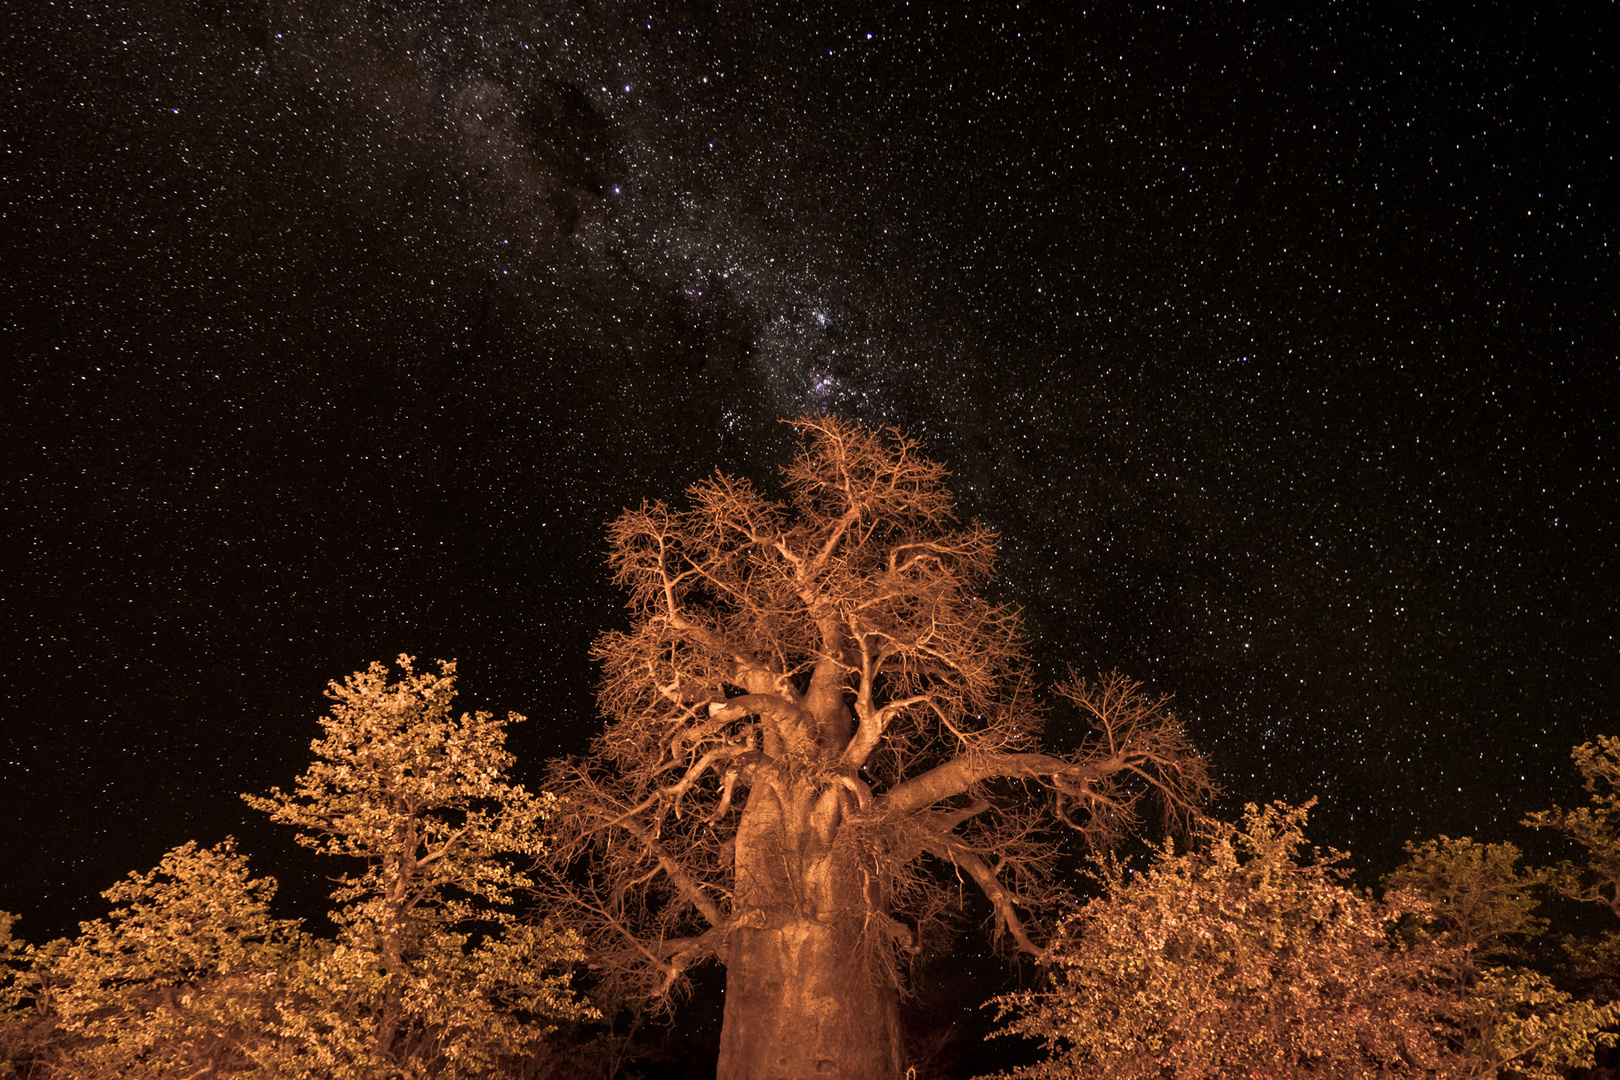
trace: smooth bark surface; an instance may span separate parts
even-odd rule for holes
[[[886,908],[875,869],[857,846],[833,842],[837,836],[826,818],[837,813],[837,799],[830,800],[812,783],[773,777],[771,783],[756,782],[756,790],[737,832],[736,924],[725,941],[726,999],[718,1073],[720,1080],[798,1080],[815,1076],[891,1080],[901,1075],[902,1057],[897,991],[889,966],[867,949],[868,919]]]
[[[832,926],[797,921],[779,929],[744,929],[734,932],[727,948],[727,986],[718,1080],[823,1080],[828,1077],[887,1078],[900,1076],[903,1064],[897,993],[893,987],[878,985],[858,961],[858,944]]]
[[[972,880],[992,901],[996,931],[1029,953],[1042,949],[1029,917],[1052,909],[1059,824],[1103,847],[1134,829],[1150,800],[1172,815],[1188,813],[1209,790],[1204,764],[1165,705],[1119,674],[1092,683],[1075,677],[1055,689],[1089,721],[1090,736],[1064,754],[1045,752],[1038,741],[1046,709],[1031,682],[1016,611],[984,600],[998,540],[986,526],[957,523],[942,469],[905,437],[819,416],[795,422],[806,440],[785,476],[786,498],[764,498],[747,481],[719,474],[693,488],[687,510],[652,502],[625,513],[609,532],[616,578],[630,595],[631,626],[597,641],[605,676],[600,700],[609,722],[591,757],[558,764],[547,785],[560,797],[552,878],[555,896],[593,941],[594,964],[613,989],[666,1002],[693,965],[713,960],[726,966],[728,985],[719,1074],[725,1080],[837,1076],[854,1080],[899,1080],[903,1063],[896,1008],[905,970],[935,918],[960,903],[960,883]]]

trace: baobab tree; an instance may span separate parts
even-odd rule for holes
[[[769,499],[744,480],[719,474],[693,487],[685,510],[654,501],[623,514],[610,528],[611,563],[632,609],[630,629],[603,635],[594,649],[606,672],[599,700],[609,722],[589,757],[557,764],[547,785],[557,796],[552,885],[609,983],[665,1001],[695,964],[715,960],[726,967],[726,998],[718,1074],[721,1080],[899,1077],[903,1064],[896,1003],[907,957],[921,950],[932,919],[960,903],[967,880],[985,893],[998,937],[1029,954],[1042,951],[1038,918],[1058,896],[1052,876],[1065,825],[1103,849],[1136,827],[1150,804],[1173,816],[1191,813],[1210,790],[1205,765],[1162,700],[1147,697],[1126,677],[1071,678],[1055,690],[1090,721],[1090,736],[1064,755],[1043,750],[1038,741],[1046,711],[1025,659],[1017,612],[983,598],[999,542],[989,527],[957,524],[944,470],[900,432],[874,432],[829,416],[794,420],[803,441],[784,475],[785,499]]]

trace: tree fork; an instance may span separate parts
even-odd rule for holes
[[[988,527],[957,522],[944,471],[899,432],[873,432],[830,416],[794,421],[804,440],[777,500],[722,474],[693,486],[688,510],[653,502],[625,512],[610,529],[611,565],[630,598],[630,628],[601,637],[593,653],[605,667],[600,699],[609,724],[591,760],[557,764],[549,784],[560,798],[551,863],[557,897],[596,944],[596,963],[606,981],[664,1004],[686,967],[710,958],[728,970],[719,1072],[721,1080],[796,1080],[811,1077],[898,1080],[903,1062],[897,1010],[905,957],[926,935],[926,921],[959,902],[959,875],[940,871],[953,863],[992,898],[996,924],[1029,953],[1043,948],[1039,916],[1058,899],[1056,824],[1077,827],[1095,846],[1112,844],[1154,800],[1171,815],[1191,813],[1210,790],[1203,762],[1168,709],[1121,675],[1056,687],[1091,722],[1092,736],[1068,753],[1045,752],[1038,743],[1045,709],[1034,701],[1017,612],[985,601],[998,539]]]

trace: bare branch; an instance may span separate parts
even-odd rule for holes
[[[643,828],[632,819],[620,823],[620,828],[636,838],[656,860],[684,898],[694,906],[712,926],[718,926],[724,921],[720,911],[701,885],[689,875],[685,868],[664,849],[647,829]]]
[[[1090,736],[1059,754],[1038,743],[1045,713],[1030,679],[1018,611],[985,601],[999,538],[985,525],[958,523],[944,470],[906,436],[823,416],[794,421],[804,443],[784,474],[785,496],[771,499],[743,480],[717,474],[692,487],[684,509],[651,502],[623,514],[610,530],[610,565],[629,598],[630,626],[599,638],[594,653],[605,669],[599,703],[610,721],[591,759],[555,768],[550,785],[563,800],[552,857],[553,877],[571,881],[585,931],[632,982],[662,994],[681,971],[662,941],[707,941],[743,930],[837,929],[877,983],[897,984],[903,956],[960,897],[929,853],[971,875],[997,906],[997,920],[1023,950],[1034,951],[1026,921],[1052,899],[1058,821],[1103,847],[1135,826],[1150,803],[1172,818],[1191,814],[1210,790],[1204,764],[1165,705],[1119,675],[1057,688],[1089,721]],[[628,933],[644,947],[628,951],[618,939]]]
[[[940,858],[948,860],[969,873],[993,905],[999,930],[1008,933],[1021,951],[1038,957],[1043,951],[1035,946],[1016,910],[1021,898],[1004,887],[993,871],[980,857],[964,844],[952,837],[945,836],[927,845],[926,850]]]
[[[970,791],[984,780],[995,778],[1050,778],[1066,773],[1078,775],[1079,767],[1062,758],[1036,753],[988,755],[978,758],[953,758],[920,775],[895,786],[878,800],[878,813],[906,814],[915,812]]]

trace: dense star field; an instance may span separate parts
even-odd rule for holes
[[[820,410],[909,431],[950,468],[963,511],[1003,530],[1002,597],[1024,607],[1032,653],[1046,674],[1120,668],[1175,699],[1227,791],[1224,801],[1321,796],[1312,834],[1386,868],[1405,840],[1443,833],[1527,842],[1517,818],[1574,792],[1569,747],[1617,724],[1616,210],[1615,38],[1601,5],[1339,5],[1317,15],[1287,5],[669,4],[448,2],[57,3],[15,11],[6,25],[3,212],[4,556],[0,804],[11,835],[0,899],[36,941],[103,911],[97,892],[181,842],[237,835],[262,871],[326,874],[236,795],[287,783],[307,762],[326,681],[398,653],[460,659],[464,705],[528,713],[513,735],[521,780],[598,729],[590,641],[626,618],[603,562],[605,524],[624,506],[679,493],[716,467],[769,483],[792,446],[782,418]]]

